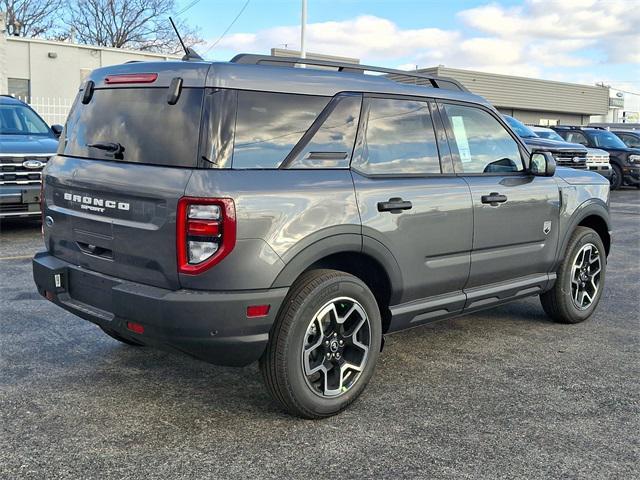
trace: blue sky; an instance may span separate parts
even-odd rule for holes
[[[636,33],[640,24],[640,0],[421,0],[340,0],[308,0],[308,24],[307,49],[314,52],[359,57],[362,62],[402,68],[423,67],[438,65],[591,84],[599,80],[622,89],[640,92],[640,35]],[[226,60],[239,52],[268,53],[271,47],[299,48],[300,0],[252,0],[230,30],[216,46],[209,49],[241,10],[246,0],[201,0],[182,15],[183,19],[198,27],[207,44],[198,48],[207,58]],[[180,0],[179,8],[189,5],[194,0]]]

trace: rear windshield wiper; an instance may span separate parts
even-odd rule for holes
[[[125,150],[125,147],[119,143],[113,142],[95,142],[97,143],[87,144],[87,147],[94,148],[106,151],[114,154],[116,158],[121,159],[123,154]]]

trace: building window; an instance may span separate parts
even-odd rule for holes
[[[29,79],[8,78],[8,94],[16,97],[24,101],[28,102],[30,98],[30,83]]]

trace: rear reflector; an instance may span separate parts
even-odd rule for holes
[[[126,326],[128,330],[132,331],[134,333],[139,334],[143,334],[144,332],[144,326],[138,323],[134,322],[127,322]]]
[[[126,74],[110,75],[105,78],[105,84],[118,84],[141,83],[153,83],[157,79],[158,75],[157,73],[140,73],[136,74]]]
[[[193,220],[189,220],[187,226],[189,235],[214,237],[220,233],[220,226],[218,221]]]
[[[270,309],[270,305],[253,305],[247,307],[247,317],[249,318],[264,317],[268,315]]]

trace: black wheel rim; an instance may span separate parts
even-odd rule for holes
[[[362,373],[368,360],[371,343],[371,327],[369,317],[360,303],[350,297],[339,297],[328,302],[315,313],[308,326],[302,343],[301,356],[304,377],[307,384],[314,393],[324,398],[334,398],[346,393],[356,384]]]
[[[571,294],[573,303],[576,308],[580,310],[585,310],[589,308],[595,300],[600,288],[600,281],[602,269],[602,262],[600,253],[597,247],[591,243],[587,243],[579,250],[574,258],[571,274]]]

